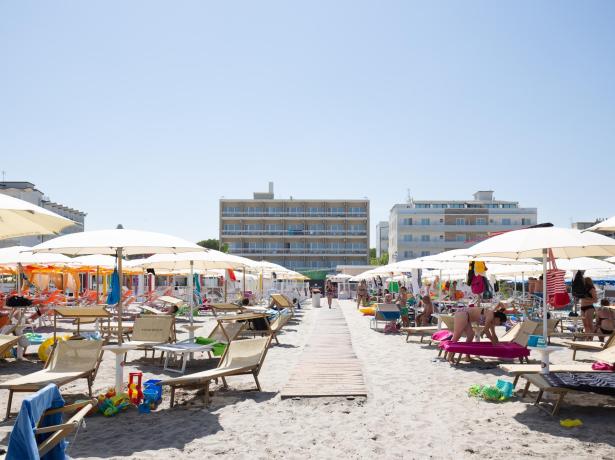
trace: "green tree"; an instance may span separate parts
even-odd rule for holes
[[[383,252],[380,257],[376,257],[376,248],[370,248],[370,265],[384,265],[388,264],[389,258],[388,252]]]
[[[210,249],[218,250],[227,254],[229,250],[228,245],[229,244],[224,243],[221,247],[218,239],[207,239],[198,242],[196,243],[200,246]]]

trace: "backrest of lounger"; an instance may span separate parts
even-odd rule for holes
[[[171,335],[174,317],[169,315],[149,315],[136,318],[134,322],[133,329],[132,340],[138,341],[165,342],[169,340]]]
[[[281,307],[290,308],[294,307],[293,306],[289,299],[287,299],[284,295],[280,294],[271,294],[271,297],[276,304]]]
[[[270,324],[270,329],[275,332],[276,332],[282,328],[290,319],[290,315],[281,313],[277,315],[277,316]]]
[[[263,337],[259,338],[232,341],[229,345],[226,353],[224,357],[220,362],[219,367],[257,367],[263,360],[270,341],[270,337]]]
[[[615,364],[615,346],[606,346],[602,351],[592,354],[592,358],[596,361],[605,362],[611,364]]]
[[[99,340],[68,340],[66,341],[58,341],[55,349],[52,355],[50,364],[47,369],[54,372],[85,372],[95,369],[96,365],[101,353],[103,342]]]
[[[228,343],[229,339],[234,340],[240,331],[244,323],[238,322],[223,322],[224,332],[222,330],[220,324],[217,324],[208,337],[219,342]],[[223,333],[226,332],[226,335]]]
[[[501,343],[502,342],[509,342],[514,340],[514,339],[517,335],[522,323],[520,322],[516,324],[500,338]]]
[[[529,336],[535,334],[539,323],[532,321],[523,321],[515,337],[511,341],[516,343],[524,347],[527,346],[528,340],[529,340]]]
[[[440,315],[439,317],[444,325],[451,331],[455,330],[454,329],[454,316],[450,315]]]

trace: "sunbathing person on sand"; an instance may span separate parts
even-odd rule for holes
[[[498,344],[498,339],[495,330],[495,326],[501,325],[505,323],[507,319],[506,315],[501,311],[504,305],[500,303],[495,309],[484,308],[472,306],[466,307],[456,311],[454,318],[454,328],[452,341],[459,341],[462,335],[466,334],[466,341],[471,342],[474,338],[475,334],[472,325],[474,323],[484,327],[483,332],[489,338],[493,344]]]

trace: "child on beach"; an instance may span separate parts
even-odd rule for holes
[[[421,302],[423,306],[423,312],[417,316],[416,323],[417,326],[428,326],[430,323],[431,315],[433,314],[434,310],[433,304],[431,299],[428,295],[422,296]]]
[[[409,327],[410,322],[409,319],[409,311],[407,303],[408,299],[408,292],[406,286],[400,288],[400,291],[397,300],[397,304],[400,310],[400,314],[402,321],[403,327]]]

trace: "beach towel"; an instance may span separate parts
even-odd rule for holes
[[[460,342],[444,341],[439,344],[439,348],[450,353],[492,357],[510,359],[525,357],[529,356],[530,352],[527,348],[513,342],[503,342],[495,344],[484,342]]]
[[[34,433],[38,422],[45,411],[49,409],[63,407],[65,403],[56,385],[50,384],[35,393],[26,397],[23,402],[9,439],[6,460],[39,459],[37,440]],[[66,441],[62,441],[41,458],[44,460],[66,460],[65,451]],[[41,422],[40,427],[62,424],[62,414],[58,413],[45,417]],[[51,434],[44,434],[37,437],[40,443]]]
[[[553,387],[561,387],[579,391],[591,392],[611,396],[615,396],[615,373],[609,373],[596,372],[592,373],[552,373],[543,375],[544,379]]]

